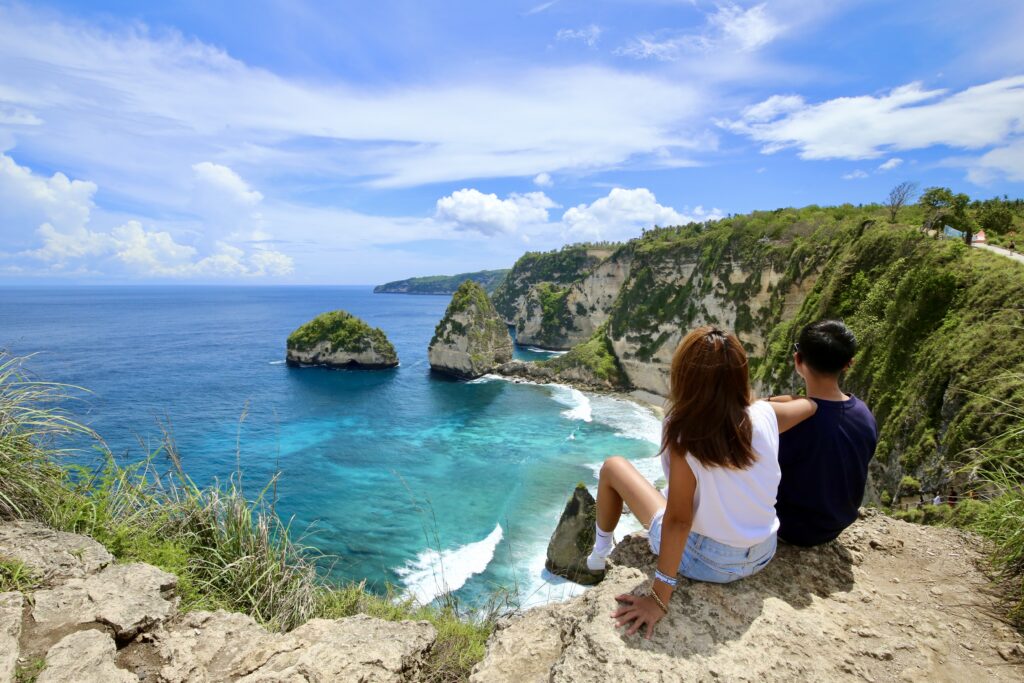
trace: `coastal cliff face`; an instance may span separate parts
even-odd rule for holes
[[[512,342],[505,323],[501,319],[483,288],[475,282],[466,280],[455,292],[443,318],[438,324],[428,349],[428,359],[432,369],[463,378],[476,378],[492,371],[512,358]]]
[[[600,344],[609,347],[617,372],[597,382],[667,395],[670,359],[683,334],[694,327],[710,322],[737,331],[755,362],[764,355],[767,337],[775,326],[795,315],[835,244],[854,229],[854,223],[844,213],[790,211],[762,212],[709,224],[656,229],[613,249],[589,250],[574,278],[566,271],[563,251],[528,255],[515,264],[507,282],[521,294],[506,307],[517,330],[517,342],[561,349]],[[546,370],[572,381],[570,375],[588,375],[584,358],[563,358],[545,363]],[[527,375],[525,368],[509,367],[510,374]]]
[[[339,310],[323,314],[296,329],[288,338],[286,360],[289,365],[317,365],[340,368],[381,369],[395,367],[399,362],[396,351],[382,330],[371,327],[363,321],[344,311]]]

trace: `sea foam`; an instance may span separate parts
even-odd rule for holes
[[[422,551],[418,557],[395,571],[403,580],[409,594],[421,604],[427,604],[446,592],[453,592],[461,588],[471,577],[484,571],[493,559],[497,547],[503,537],[503,528],[498,524],[490,534],[482,540],[439,552],[433,548]]]
[[[561,414],[568,419],[589,422],[593,421],[592,406],[590,398],[582,392],[570,386],[557,384],[549,384],[552,398],[557,402],[570,408]]]

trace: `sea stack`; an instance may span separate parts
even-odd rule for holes
[[[569,499],[548,545],[545,567],[551,572],[582,585],[592,585],[597,583],[604,577],[605,571],[590,571],[586,565],[586,559],[594,545],[595,537],[596,502],[584,484],[580,482]]]
[[[468,279],[461,284],[454,294],[443,318],[438,324],[428,349],[428,359],[432,369],[467,379],[479,377],[495,369],[512,358],[512,341],[507,328],[481,285]]]
[[[313,365],[337,368],[366,369],[383,369],[395,367],[400,362],[393,346],[380,328],[371,328],[367,323],[343,310],[337,310],[322,314],[298,328],[288,336],[286,360],[289,365]]]

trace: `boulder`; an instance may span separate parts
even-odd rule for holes
[[[85,536],[53,530],[37,522],[13,521],[0,524],[0,556],[20,561],[45,583],[52,583],[74,578],[83,578],[99,571],[114,561],[112,555],[98,542]]]
[[[382,369],[396,367],[399,363],[398,356],[392,344],[380,328],[372,328],[362,320],[342,310],[337,310],[322,314],[293,331],[287,341],[286,360],[289,365],[301,366],[308,365],[358,369]]]
[[[36,636],[65,632],[70,628],[95,623],[108,625],[119,640],[127,640],[163,621],[173,614],[176,608],[176,600],[172,595],[177,580],[175,576],[145,563],[110,565],[98,573],[82,579],[71,579],[52,589],[37,591],[34,595],[33,618]]]
[[[507,327],[498,314],[483,288],[475,282],[467,280],[455,292],[443,318],[438,324],[428,349],[428,359],[432,369],[466,379],[476,378],[493,371],[512,358],[513,346]]]
[[[594,545],[595,537],[596,502],[584,484],[580,483],[576,487],[569,499],[549,542],[545,566],[552,573],[583,585],[597,584],[604,576],[605,572],[591,572],[586,565],[586,559]]]
[[[117,647],[109,635],[101,631],[90,629],[73,633],[63,638],[49,650],[46,656],[46,666],[36,679],[37,683],[66,683],[72,681],[76,683],[138,683],[139,679],[135,674],[117,667],[114,662]]]
[[[436,638],[435,628],[427,622],[390,622],[364,615],[335,620],[314,619],[286,634],[270,633],[249,617],[225,612],[207,613],[191,613],[157,632],[155,636],[157,651],[165,663],[158,678],[166,683],[231,680],[248,683],[267,683],[319,681],[412,681],[422,667]]]
[[[19,652],[19,642],[22,630],[22,616],[25,599],[23,595],[19,592],[0,593],[0,683],[14,680]]]

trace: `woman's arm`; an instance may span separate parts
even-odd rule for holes
[[[782,402],[770,401],[769,404],[775,412],[778,423],[780,433],[788,430],[815,414],[817,407],[817,402],[805,397],[799,397],[790,401]]]
[[[658,562],[658,571],[674,579],[677,575],[693,520],[693,502],[696,486],[696,479],[684,456],[672,453],[670,457],[669,496],[662,523],[660,551]],[[657,600],[650,597],[621,595],[616,599],[629,605],[616,611],[612,616],[619,619],[618,626],[633,622],[627,633],[632,635],[646,623],[647,627],[646,637],[650,638],[655,625],[665,614]],[[668,605],[674,587],[656,578],[652,589],[663,605]]]

